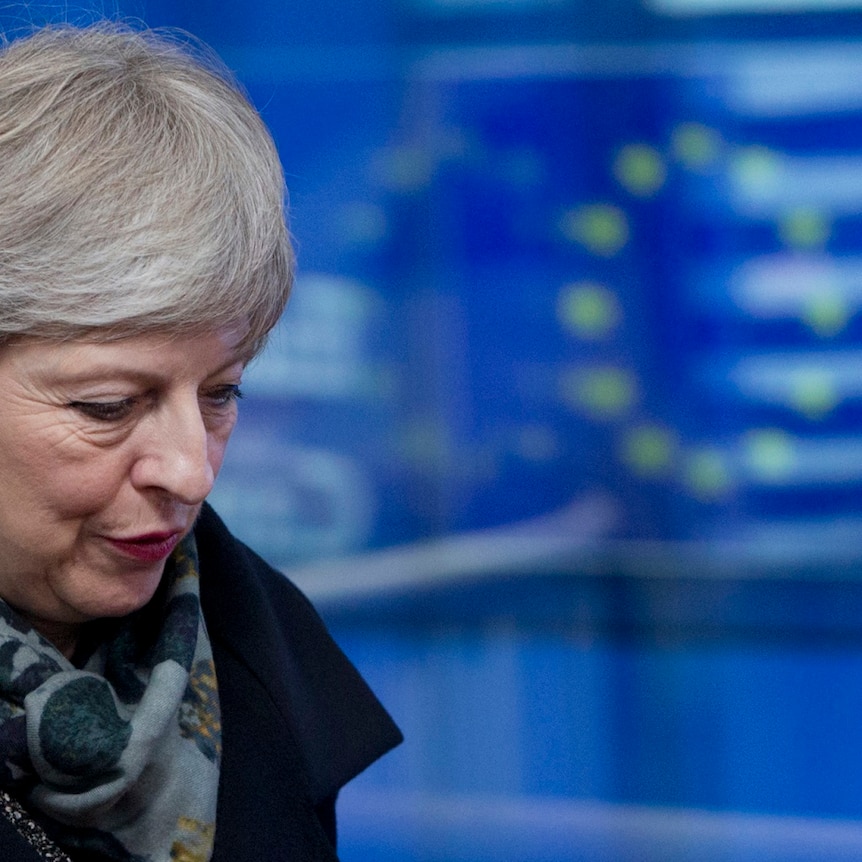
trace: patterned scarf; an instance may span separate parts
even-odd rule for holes
[[[7,605],[0,600],[0,785],[21,799],[51,838],[72,854],[77,851],[119,862],[207,862],[212,854],[220,757],[220,723],[214,665],[200,607],[197,551],[191,535],[172,554],[157,594],[145,608],[119,621],[93,624],[94,648],[79,669]]]

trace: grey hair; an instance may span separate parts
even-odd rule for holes
[[[81,28],[66,25],[45,28],[0,49],[0,343],[24,334],[51,339],[87,336],[111,338],[153,331],[181,332],[227,326],[246,326],[249,354],[259,350],[284,308],[294,277],[294,259],[286,224],[284,176],[272,138],[254,108],[226,68],[207,50],[178,37],[108,22]]]

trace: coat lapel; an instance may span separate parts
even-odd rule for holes
[[[222,711],[224,752],[221,777],[226,799],[220,799],[216,838],[235,817],[255,819],[266,811],[269,825],[280,822],[300,831],[323,832],[317,816],[308,821],[315,808],[331,803],[341,787],[402,739],[400,732],[357,672],[330,637],[321,620],[304,596],[284,577],[230,535],[213,511],[205,506],[195,530],[201,567],[201,600],[214,654]],[[251,795],[238,801],[240,785]],[[308,855],[295,858],[323,859],[327,856]],[[281,800],[273,788],[284,790]],[[256,781],[256,792],[246,785]],[[309,833],[304,841],[318,838]]]

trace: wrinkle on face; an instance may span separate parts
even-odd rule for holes
[[[90,619],[126,614],[148,602],[160,579],[165,562],[146,565],[114,553],[107,538],[163,529],[191,529],[207,492],[219,470],[236,416],[236,403],[213,395],[237,387],[246,361],[235,332],[229,329],[200,333],[185,339],[151,334],[108,342],[76,341],[56,343],[23,339],[0,347],[0,597],[45,625],[77,626]],[[119,402],[132,398],[135,407],[119,421],[103,421],[71,405],[93,402]],[[177,421],[190,423],[180,435]]]

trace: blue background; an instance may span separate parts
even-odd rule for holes
[[[188,30],[213,45],[235,71],[274,133],[287,173],[301,271],[295,295],[267,353],[249,372],[243,414],[213,500],[233,529],[301,583],[405,731],[408,742],[345,790],[341,806],[342,858],[349,860],[465,860],[838,860],[862,856],[862,317],[862,11],[783,10],[683,15],[678,3],[627,0],[306,0],[246,3],[139,0],[111,5],[3,4],[0,23],[12,36],[44,21],[121,14]]]

